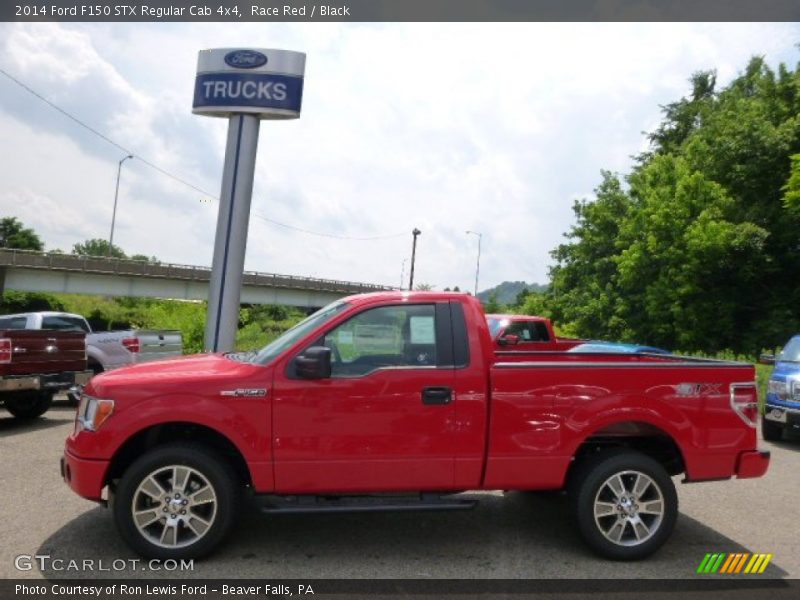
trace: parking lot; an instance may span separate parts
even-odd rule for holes
[[[66,561],[102,560],[106,569],[116,560],[137,558],[118,538],[109,510],[75,496],[59,478],[58,461],[64,441],[72,426],[74,410],[61,401],[41,419],[21,423],[3,414],[0,418],[0,448],[2,452],[0,506],[3,540],[0,573],[3,578],[76,577],[326,578],[691,578],[707,552],[772,553],[774,557],[763,577],[800,578],[800,556],[796,525],[800,522],[800,441],[765,444],[772,452],[771,469],[763,479],[677,485],[682,509],[674,535],[664,548],[650,559],[636,563],[616,563],[598,559],[588,552],[574,528],[563,497],[558,494],[479,494],[480,504],[474,511],[435,513],[392,513],[359,515],[261,516],[252,508],[245,511],[235,532],[218,552],[185,571],[144,571],[148,565],[131,563],[122,570],[100,571],[56,570],[50,564],[43,570],[34,562],[30,570],[20,571],[14,566],[18,555],[45,555]]]

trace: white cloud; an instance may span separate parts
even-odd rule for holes
[[[477,241],[465,229],[483,232],[482,287],[509,280],[545,281],[549,253],[572,223],[571,202],[599,183],[601,169],[625,171],[644,145],[641,133],[659,123],[659,106],[686,94],[691,72],[717,67],[722,84],[743,68],[751,54],[764,54],[771,63],[796,59],[793,44],[800,28],[792,24],[278,24],[152,24],[0,25],[0,66],[141,156],[215,194],[219,191],[226,122],[190,115],[190,105],[197,49],[228,46],[283,47],[308,53],[303,115],[298,121],[262,124],[246,265],[247,269],[396,284],[403,258],[410,256],[411,228],[421,228],[416,281],[472,289]],[[86,237],[106,237],[118,152],[0,76],[0,152],[13,158],[0,164],[0,212],[17,214],[43,233],[48,245],[67,248]],[[200,203],[200,194],[133,160],[125,163],[116,238],[127,251],[156,255],[168,262],[210,263],[216,206]],[[308,229],[358,237],[403,232],[404,237],[368,242],[312,237],[266,223],[257,214]],[[56,205],[61,226],[44,216]]]

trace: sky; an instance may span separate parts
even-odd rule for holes
[[[134,157],[123,164],[114,242],[130,254],[144,254],[171,263],[209,266],[212,256],[228,121],[190,113],[198,49],[229,47],[280,48],[307,53],[302,115],[298,120],[261,122],[245,270],[394,285],[407,282],[413,229],[419,227],[415,282],[473,290],[479,240],[467,230],[481,232],[480,290],[507,280],[547,283],[551,252],[573,224],[573,201],[591,197],[603,170],[628,173],[633,156],[648,148],[645,134],[659,124],[662,106],[689,93],[688,77],[695,71],[716,69],[720,87],[741,72],[752,55],[762,55],[771,66],[800,61],[798,24],[445,23],[441,24],[369,23],[193,23],[0,24],[0,68],[135,155],[204,191],[177,182]],[[83,128],[0,73],[0,216],[15,216],[42,236],[47,249],[71,250],[74,243],[109,235],[118,162],[126,153]],[[272,222],[323,234],[307,234]]]

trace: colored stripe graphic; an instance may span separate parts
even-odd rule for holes
[[[720,569],[720,573],[728,573],[731,566],[735,561],[738,556],[737,554],[729,554],[727,558]]]
[[[766,553],[757,553],[753,554],[747,553],[706,553],[704,557],[697,568],[696,572],[706,574],[737,574],[741,573],[748,574],[759,574],[764,573],[774,554]]]
[[[740,573],[750,555],[749,553],[743,553],[741,558],[738,563],[734,572],[738,574],[739,573]]]
[[[696,572],[699,573],[703,573],[705,572],[705,568],[709,561],[712,555],[708,552],[703,559],[698,567]]]

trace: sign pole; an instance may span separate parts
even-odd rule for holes
[[[260,123],[262,119],[295,119],[300,117],[306,54],[291,51],[270,49],[220,48],[199,51],[192,112],[202,115],[228,118],[229,124],[209,291],[208,307],[204,341],[205,349],[212,352],[234,351],[239,315],[242,283]]]
[[[205,337],[205,348],[213,352],[234,349],[239,316],[241,288],[244,266],[260,121],[256,115],[237,114],[230,117],[215,242],[209,291],[209,298]]]

